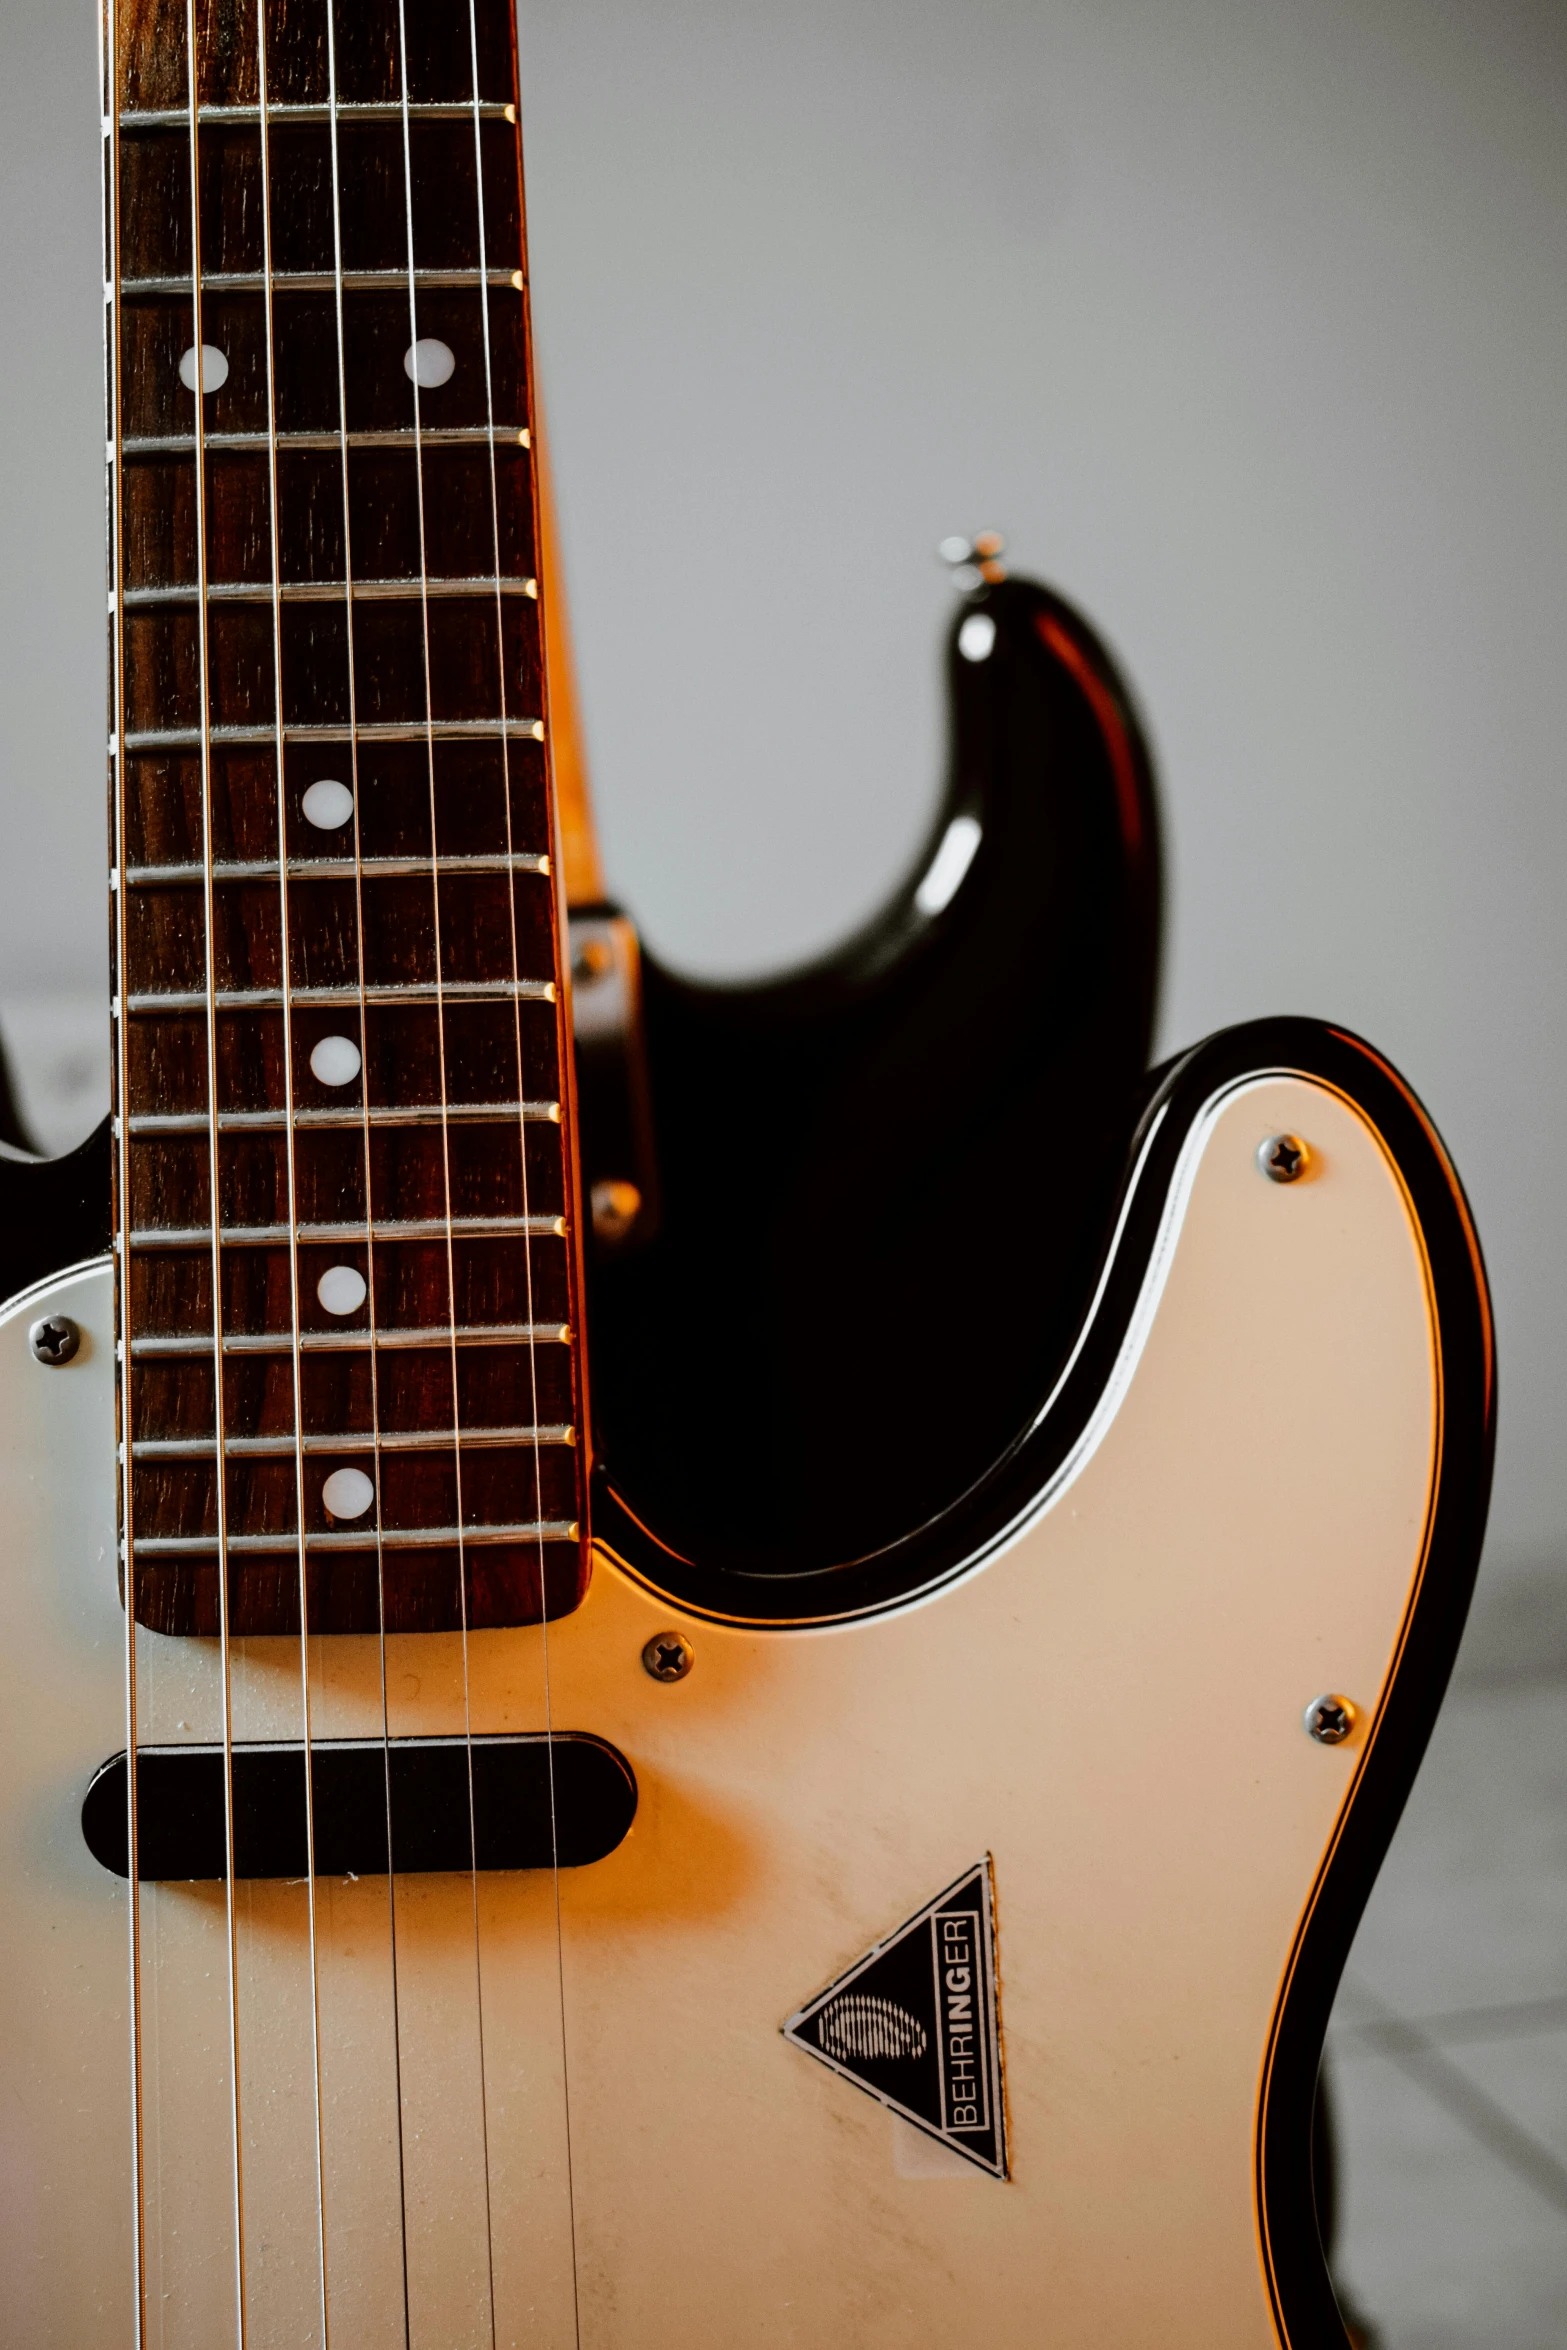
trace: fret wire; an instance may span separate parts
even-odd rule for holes
[[[545,739],[542,719],[439,720],[428,726],[397,723],[368,723],[357,728],[334,724],[284,726],[284,744],[350,745],[356,742],[425,742],[433,740]],[[211,726],[204,735],[200,728],[145,730],[124,736],[125,753],[199,748],[205,740],[218,747],[258,747],[275,745],[276,727]],[[204,610],[208,599],[203,595],[200,600]]]
[[[415,579],[387,579],[355,581],[336,580],[282,583],[276,601],[283,603],[319,603],[340,605],[351,598],[355,601],[405,601],[418,599],[425,584],[431,598],[444,599],[508,596],[537,600],[537,582],[529,577],[444,577],[423,583]],[[123,599],[127,610],[193,603],[200,591],[192,580],[126,590]],[[262,583],[233,581],[209,583],[206,592],[208,602],[274,603],[273,591]]]
[[[346,435],[300,430],[280,430],[275,437],[279,448],[337,453],[344,444],[351,450],[410,447],[414,435],[408,428],[350,431]],[[426,427],[424,441],[441,446],[499,446],[531,448],[531,431],[528,427],[497,426]],[[133,458],[148,454],[182,453],[194,449],[193,435],[128,436],[122,444],[122,454]],[[255,431],[208,432],[204,446],[210,451],[261,449],[270,447],[270,435]],[[115,453],[111,444],[108,455],[111,464]]]
[[[150,726],[134,734],[119,725],[111,752],[121,767],[126,757],[188,750],[202,754],[208,833],[215,831],[212,791],[223,780],[212,752],[231,746],[293,746],[342,744],[346,754],[343,766],[329,769],[346,775],[362,732],[366,740],[432,744],[449,739],[507,743],[510,739],[544,740],[542,719],[519,720],[508,715],[502,698],[499,718],[357,728],[350,703],[347,725],[293,727],[215,726],[209,698],[216,681],[202,692],[202,725],[182,728]],[[440,973],[423,985],[400,984],[383,990],[340,988],[294,990],[289,983],[291,960],[285,960],[280,984],[273,989],[209,987],[205,995],[185,989],[148,988],[134,994],[123,986],[117,1007],[123,1051],[129,1014],[163,1019],[199,1010],[237,1014],[285,1009],[294,1001],[323,1008],[333,1004],[430,1005],[439,1013],[446,1002],[558,1001],[555,981],[448,983]],[[209,837],[202,867],[183,864],[133,866],[117,875],[127,888],[183,887],[199,879],[208,893],[207,957],[210,962],[216,950],[210,911],[213,884],[250,883],[276,885],[318,878],[336,883],[383,876],[436,885],[443,875],[466,872],[502,874],[530,871],[550,878],[550,859],[512,852],[468,859],[359,859],[294,857],[218,860]],[[416,294],[427,286],[438,284],[466,290],[485,312],[485,340],[489,341],[488,307],[481,289],[511,286],[525,295],[524,272],[489,267],[481,240],[477,269],[435,273],[411,267],[405,272],[302,272],[289,276],[267,269],[211,271],[202,268],[199,220],[194,244],[198,258],[189,280],[179,272],[124,282],[115,292],[131,299],[179,293],[199,300],[257,292],[284,298],[298,281],[334,290],[339,296],[340,347],[337,359],[341,375],[344,356],[341,346],[342,298],[358,287],[407,287],[411,327],[417,332]],[[163,1132],[200,1134],[215,1144],[215,1131],[288,1132],[293,1125],[317,1123],[330,1128],[363,1128],[367,1142],[373,1126],[384,1122],[424,1127],[461,1119],[493,1124],[503,1120],[561,1120],[561,1105],[516,1099],[500,1103],[447,1103],[431,1109],[407,1105],[365,1106],[319,1111],[290,1110],[286,1104],[258,1112],[212,1110],[118,1117],[114,1126],[123,1146],[127,1137]],[[458,581],[410,580],[348,582],[277,581],[272,591],[251,581],[206,579],[122,592],[114,608],[120,612],[142,605],[188,607],[191,602],[272,601],[275,608],[295,597],[337,602],[352,594],[365,599],[378,593],[430,603],[443,592],[452,597],[537,595],[536,582],[486,576]],[[279,450],[295,441],[337,451],[346,459],[350,448],[375,445],[396,450],[414,449],[417,461],[427,438],[433,448],[458,441],[481,449],[530,445],[529,428],[424,427],[420,387],[414,385],[414,430],[349,434],[346,403],[339,400],[340,425],[337,435],[207,434],[207,408],[198,384],[194,397],[197,429],[193,434],[147,435],[137,445],[137,451],[205,454],[207,446]],[[297,1223],[297,1208],[289,1232],[302,1245],[389,1244],[399,1239],[482,1236],[487,1231],[498,1238],[565,1237],[565,1218],[524,1216],[515,1220],[384,1218],[362,1224],[345,1221],[314,1228]],[[378,110],[385,122],[403,121],[405,167],[410,160],[406,124],[435,111],[476,123],[482,118],[505,116],[515,122],[515,107],[463,101],[439,108],[398,100],[378,109],[338,107],[334,95],[327,105],[293,110],[297,119],[309,115],[331,127],[335,242],[341,260],[341,220],[337,217],[339,156],[336,123]],[[152,1231],[125,1234],[124,1249],[224,1246],[261,1245],[264,1233],[272,1246],[284,1243],[285,1229],[224,1227],[190,1226],[187,1240]],[[168,111],[168,126],[189,133],[193,184],[197,176],[198,129],[228,120],[249,120],[266,128],[277,112],[268,102],[264,79],[259,106],[209,109],[193,95],[191,107]],[[202,502],[207,511],[200,533],[204,575],[208,518],[216,529],[209,493]],[[514,929],[526,911],[531,928],[536,903],[531,892],[522,909],[511,909]],[[111,464],[131,453],[127,445],[109,445]],[[531,623],[523,636],[527,660],[533,660]],[[274,633],[274,659],[281,664],[288,656]],[[176,899],[166,912],[152,913],[153,921],[172,920]],[[494,160],[486,136],[482,154],[486,169]],[[276,331],[269,334],[266,360],[273,362]],[[470,1343],[459,1327],[452,1332],[452,1344]],[[427,1329],[404,1343],[429,1344]],[[295,900],[295,925],[305,919],[305,909]],[[426,520],[421,499],[419,519],[422,538]],[[273,175],[265,174],[264,194],[271,191]],[[213,637],[210,662],[217,660],[217,638]],[[503,697],[510,680],[503,661]],[[513,258],[508,247],[500,248],[499,259]],[[506,809],[508,833],[512,814],[508,797]],[[482,240],[483,187],[479,189]],[[281,714],[284,699],[279,692],[275,705]],[[155,269],[163,255],[149,255]],[[333,29],[328,26],[328,47],[333,47]],[[279,537],[273,528],[274,562]],[[274,524],[278,492],[273,488]],[[110,134],[118,139],[117,119]],[[521,1328],[533,1329],[531,1316]],[[279,311],[278,328],[287,323]],[[144,124],[156,118],[143,113]],[[443,1081],[452,1079],[443,1066]]]
[[[255,1226],[222,1226],[219,1237],[223,1246],[277,1246],[288,1239],[292,1230],[310,1246],[363,1241],[367,1236],[392,1242],[438,1237],[448,1228],[444,1219],[377,1219],[373,1221]],[[452,1229],[465,1237],[564,1237],[565,1219],[528,1216],[477,1216],[452,1218]],[[210,1225],[184,1227],[148,1227],[131,1231],[130,1246],[143,1249],[187,1249],[211,1240]]]
[[[549,857],[540,854],[495,852],[431,857],[387,857],[363,859],[357,868],[352,860],[324,857],[314,859],[290,858],[286,870],[290,879],[353,879],[359,871],[384,878],[422,877],[428,874],[534,873],[547,876],[552,870]],[[181,884],[198,876],[203,869],[190,863],[132,867],[124,878],[128,887]],[[226,882],[274,878],[280,871],[276,859],[215,863],[214,878]]]
[[[542,1541],[579,1541],[581,1532],[576,1521],[534,1521],[506,1524],[470,1524],[424,1528],[368,1527],[361,1531],[305,1532],[305,1551],[343,1551],[426,1548],[439,1546],[480,1547]],[[216,1547],[214,1536],[140,1537],[136,1544],[137,1556],[212,1554]],[[231,1535],[227,1544],[229,1553],[299,1552],[299,1537],[295,1531],[272,1534]]]
[[[331,272],[221,272],[201,271],[201,287],[209,293],[276,292],[334,292],[337,281]],[[418,287],[431,290],[462,290],[483,285],[494,290],[521,290],[520,274],[459,269],[427,269],[416,273]],[[119,299],[181,298],[189,295],[195,281],[191,272],[179,275],[120,279]],[[345,271],[342,282],[346,292],[400,291],[407,280],[404,271]],[[106,302],[117,298],[113,285],[105,285]]]
[[[367,1113],[360,1109],[295,1109],[295,1125],[320,1130],[355,1130],[368,1121],[371,1127],[438,1125],[441,1111],[428,1106],[422,1108],[372,1107]],[[447,1115],[456,1123],[501,1120],[561,1124],[561,1106],[557,1101],[450,1104]],[[128,1122],[132,1134],[205,1130],[210,1120],[207,1110],[187,1112],[134,1113]],[[219,1111],[219,1132],[280,1130],[289,1122],[287,1109],[260,1111]]]
[[[436,982],[410,982],[373,987],[362,992],[340,987],[294,988],[290,999],[293,1004],[318,1007],[350,1006],[363,1002],[376,1005],[434,1003],[438,991]],[[553,1002],[556,992],[552,981],[492,981],[447,982],[445,992],[447,1000],[480,1001],[530,1000]],[[205,1009],[209,997],[198,991],[172,990],[132,994],[125,1003],[131,1013]],[[284,1001],[283,989],[216,990],[213,1000],[223,1010],[282,1008]]]
[[[269,121],[282,124],[369,121],[401,121],[404,112],[402,101],[326,101],[270,102],[267,108]],[[189,129],[190,116],[188,109],[121,109],[118,116],[120,130]],[[411,101],[406,110],[413,120],[468,120],[474,110],[474,101]],[[211,103],[201,106],[201,121],[240,126],[260,123],[260,105]],[[480,101],[478,110],[484,119],[516,123],[516,109],[508,102]],[[111,126],[106,116],[103,128],[106,136]]]
[[[302,1442],[306,1454],[331,1455],[361,1451],[394,1452],[441,1450],[456,1444],[484,1449],[573,1447],[577,1432],[569,1422],[535,1426],[399,1431],[365,1431],[307,1434]],[[134,1459],[216,1458],[216,1441],[210,1437],[134,1440],[132,1451]],[[226,1458],[261,1458],[291,1455],[297,1440],[291,1435],[226,1439]]]
[[[360,1352],[379,1347],[412,1350],[437,1346],[519,1346],[533,1344],[572,1344],[569,1324],[523,1324],[439,1325],[345,1331],[301,1332],[298,1344],[303,1352]],[[132,1337],[132,1355],[160,1356],[212,1354],[214,1342],[210,1333],[158,1333]],[[290,1350],[294,1342],[287,1332],[225,1333],[222,1343],[225,1356],[273,1354]]]

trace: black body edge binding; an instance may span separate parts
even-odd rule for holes
[[[1280,2338],[1294,2350],[1348,2345],[1319,2235],[1312,2180],[1312,2113],[1328,2016],[1354,1933],[1421,1762],[1457,1653],[1478,1567],[1488,1505],[1495,1435],[1496,1369],[1489,1295],[1478,1237],[1457,1173],[1418,1098],[1381,1054],[1347,1030],[1303,1018],[1272,1018],[1224,1030],[1156,1072],[1132,1148],[1116,1234],[1091,1315],[1067,1371],[1037,1421],[951,1511],[880,1555],[797,1577],[743,1576],[720,1562],[679,1561],[624,1512],[606,1487],[595,1493],[595,1538],[637,1581],[693,1612],[759,1629],[873,1614],[955,1578],[993,1554],[1027,1518],[1084,1433],[1112,1375],[1146,1275],[1184,1142],[1214,1103],[1249,1081],[1283,1074],[1321,1082],[1346,1098],[1376,1130],[1404,1185],[1425,1250],[1437,1351],[1439,1435],[1424,1554],[1386,1702],[1372,1729],[1334,1842],[1306,1904],[1278,2002],[1259,2091],[1255,2182],[1261,2258]]]

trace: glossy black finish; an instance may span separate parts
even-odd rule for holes
[[[646,1036],[664,1221],[649,1247],[590,1266],[589,1333],[598,1472],[593,1516],[616,1548],[656,1557],[661,1584],[741,1615],[822,1611],[821,1581],[906,1544],[989,1471],[1036,1410],[1080,1325],[1105,1240],[1148,1057],[1157,965],[1160,860],[1149,761],[1124,684],[1089,624],[1045,588],[1015,580],[980,589],[954,618],[947,655],[954,733],[947,796],[916,871],[872,925],[826,961],[763,987],[701,988],[645,963]],[[954,817],[980,824],[973,864],[944,910],[922,913],[915,893]],[[959,626],[979,614],[995,626],[987,657],[964,658]]]
[[[0,1153],[0,1303],[65,1268],[109,1253],[112,1235],[112,1142],[108,1118],[76,1150],[50,1161]]]
[[[1398,1169],[1427,1250],[1442,1396],[1441,1445],[1426,1556],[1398,1667],[1340,1834],[1307,1903],[1263,2066],[1263,2099],[1254,2159],[1265,2271],[1281,2341],[1303,2350],[1348,2343],[1323,2251],[1332,2226],[1331,2166],[1321,2118],[1313,2178],[1313,2114],[1326,2024],[1352,1938],[1422,1759],[1459,1645],[1483,1541],[1495,1440],[1495,1352],[1487,1283],[1477,1236],[1457,1175],[1423,1106],[1389,1063],[1353,1034],[1313,1021],[1278,1018],[1223,1031],[1155,1074],[1126,1149],[1115,1244],[1068,1370],[1053,1393],[1040,1385],[1034,1422],[950,1510],[881,1554],[835,1570],[807,1565],[791,1578],[742,1568],[722,1552],[681,1559],[621,1509],[607,1478],[594,1532],[638,1576],[690,1606],[732,1619],[770,1622],[822,1620],[889,1606],[911,1591],[935,1586],[992,1552],[1028,1517],[1069,1455],[1109,1381],[1145,1277],[1183,1143],[1213,1102],[1236,1085],[1266,1074],[1293,1073],[1331,1084],[1371,1120]]]
[[[311,1746],[315,1872],[320,1876],[387,1874],[389,1828],[396,1873],[576,1867],[603,1858],[623,1841],[635,1815],[638,1788],[630,1766],[616,1748],[590,1735],[562,1735],[409,1740],[325,1741]],[[138,1751],[138,1878],[149,1881],[220,1879],[227,1875],[223,1750],[204,1746]],[[299,1878],[310,1872],[302,1747],[290,1743],[236,1748],[233,1767],[236,1878]],[[121,1877],[128,1873],[125,1757],[122,1752],[101,1765],[86,1793],[81,1812],[84,1841],[102,1866]]]
[[[0,1146],[10,1151],[38,1156],[38,1146],[27,1126],[21,1110],[8,1060],[0,1045]]]

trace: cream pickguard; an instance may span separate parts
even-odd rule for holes
[[[1365,1113],[1323,1082],[1267,1073],[1217,1092],[1189,1129],[1117,1368],[1079,1443],[1014,1538],[922,1602],[823,1630],[743,1630],[683,1614],[601,1555],[586,1605],[547,1633],[550,1720],[613,1741],[637,1773],[633,1829],[609,1858],[558,1878],[547,1872],[398,1879],[395,1999],[387,1879],[321,1882],[317,1903],[320,2106],[329,2337],[338,2350],[380,2350],[405,2336],[415,2350],[497,2343],[644,2350],[723,2344],[934,2350],[960,2345],[1265,2350],[1291,2334],[1264,2159],[1280,2022],[1325,1874],[1377,1751],[1428,1557],[1445,1453],[1443,1357],[1428,1250],[1404,1180]],[[115,1583],[110,1271],[93,1264],[13,1303],[0,1327],[0,1980],[1,2303],[15,2350],[126,2350],[133,2340],[126,1892],[84,1849],[78,1807],[95,1766],[125,1745],[123,1621]],[[1010,2178],[984,2176],[782,2037],[784,2022],[987,1853],[993,1862]],[[149,2345],[198,2350],[235,2338],[228,1990],[222,1886],[148,1886],[142,1895]],[[293,2347],[322,2339],[307,1889],[269,1881],[239,1889],[240,2061],[249,2344]],[[545,1635],[521,1630],[471,1636],[466,1708],[475,1732],[545,1728]],[[214,1650],[140,1635],[144,1739],[217,1736]],[[386,1644],[392,1735],[463,1729],[461,1641],[442,1634]],[[380,1734],[378,1643],[317,1641],[311,1667],[313,1736]],[[299,1735],[298,1646],[271,1640],[236,1654],[235,1737]],[[31,1359],[27,1329],[45,1309],[79,1321],[83,1352],[58,1371]],[[1258,1143],[1288,1129],[1311,1144],[1307,1179],[1281,1187],[1258,1173]],[[642,1670],[643,1643],[662,1630],[689,1637],[694,1669],[665,1686]],[[1306,1735],[1302,1709],[1329,1691],[1353,1701],[1354,1732],[1334,1747]]]

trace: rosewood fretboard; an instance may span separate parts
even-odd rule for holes
[[[573,1185],[535,551],[526,274],[513,22],[504,0],[352,1],[233,0],[118,0],[106,101],[119,1307],[124,1552],[138,1620],[168,1632],[216,1633],[224,1568],[231,1633],[279,1632],[312,1630],[412,1630],[525,1622],[575,1606],[584,1586]]]

